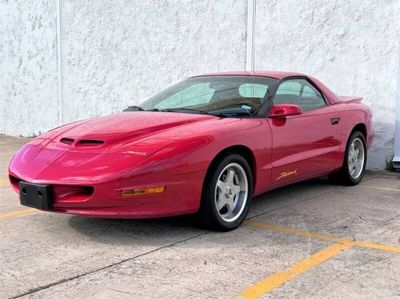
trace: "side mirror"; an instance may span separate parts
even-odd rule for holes
[[[302,109],[299,105],[291,104],[279,104],[271,107],[269,114],[269,117],[274,118],[283,118],[289,116],[298,115],[302,114]]]

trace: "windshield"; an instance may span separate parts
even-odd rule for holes
[[[252,76],[205,76],[190,78],[170,87],[145,101],[140,107],[146,110],[169,111],[174,110],[178,112],[187,112],[191,111],[206,112],[212,114],[224,113],[228,114],[232,113],[237,115],[239,110],[244,114],[252,115],[260,106],[268,94],[269,88],[276,80],[272,78]]]

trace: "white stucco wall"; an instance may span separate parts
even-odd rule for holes
[[[0,133],[5,133],[13,135],[29,135],[46,130],[57,125],[58,112],[57,97],[57,68],[56,35],[56,13],[54,0],[28,1],[14,1],[0,0],[0,129]]]
[[[195,0],[177,1],[113,1],[105,0],[88,2],[84,0],[78,1],[63,1],[62,43],[63,49],[65,121],[69,121],[122,110],[130,104],[139,104],[142,100],[175,81],[200,73],[244,68],[246,28],[246,1],[215,0],[199,1]]]
[[[194,0],[108,1],[61,0],[61,36],[64,122],[120,111],[129,104],[138,104],[145,98],[173,82],[191,75],[207,72],[244,69],[246,57],[247,0]],[[255,43],[255,69],[299,71],[318,77],[340,95],[361,95],[374,110],[376,139],[369,157],[369,168],[384,168],[386,160],[392,158],[395,115],[396,80],[399,69],[397,60],[399,55],[400,1],[375,1],[343,0],[321,1],[293,0],[258,0],[256,4]],[[0,69],[4,72],[0,79],[0,133],[15,135],[31,135],[57,126],[58,122],[57,23],[56,0],[26,1],[0,0]]]
[[[397,61],[399,53],[400,31],[400,1],[362,1],[336,0],[311,2],[307,0],[271,0],[257,2],[255,60],[257,69],[277,69],[304,72],[317,77],[339,95],[355,95],[364,97],[364,102],[372,107],[374,115],[374,125],[376,136],[373,146],[369,153],[368,167],[373,168],[384,168],[387,160],[391,160],[393,153],[393,144],[395,117],[395,104],[398,66]]]

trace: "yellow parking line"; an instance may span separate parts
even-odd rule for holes
[[[368,242],[355,241],[354,244],[355,246],[369,248],[385,251],[400,253],[400,247],[396,246],[387,245],[374,243]]]
[[[246,220],[245,223],[246,224],[251,226],[260,228],[274,232],[287,234],[316,239],[324,241],[336,242],[341,243],[345,242],[349,242],[349,240],[342,238],[334,236],[311,232],[298,229],[276,225],[269,224],[253,220]]]
[[[358,241],[354,241],[334,236],[305,231],[303,230],[287,227],[268,224],[261,222],[253,220],[246,220],[245,224],[256,227],[275,232],[282,233],[304,237],[316,239],[324,241],[328,241],[340,243],[351,243],[355,246],[368,248],[392,252],[400,253],[400,247],[396,246],[386,245],[377,243]]]
[[[350,242],[346,242],[344,243],[336,243],[327,247],[308,257],[295,263],[294,265],[287,269],[281,272],[276,273],[242,291],[241,294],[244,298],[257,298],[269,292],[273,289],[279,287],[279,286],[308,271],[337,255],[341,252],[352,247],[354,243]]]
[[[9,183],[9,181],[5,179],[0,179],[0,185],[8,185]]]
[[[20,210],[8,212],[0,213],[0,220],[2,220],[18,216],[27,215],[32,214],[38,212],[38,210],[34,209],[22,209],[24,210]]]
[[[240,293],[245,298],[257,298],[265,294],[287,282],[319,265],[329,259],[335,256],[341,252],[354,246],[380,250],[391,252],[400,253],[400,247],[369,242],[358,241],[354,241],[335,236],[323,234],[287,227],[269,224],[253,220],[247,220],[244,224],[255,227],[274,232],[315,239],[336,243],[304,259],[297,262],[289,268],[281,272],[278,272],[270,276],[263,280],[252,285]]]

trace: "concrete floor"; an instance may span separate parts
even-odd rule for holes
[[[385,172],[369,172],[360,185],[351,187],[333,185],[325,178],[316,179],[270,192],[254,199],[248,221],[237,230],[227,233],[208,232],[194,227],[186,217],[146,221],[94,219],[40,212],[19,205],[18,197],[7,184],[7,165],[13,154],[27,139],[0,136],[0,298],[23,296],[37,298],[83,298],[87,297],[106,298],[225,298],[229,297],[304,298],[400,298],[400,174]]]

